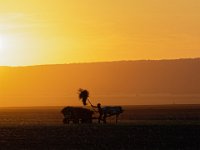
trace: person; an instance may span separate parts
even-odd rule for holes
[[[100,123],[101,119],[102,121],[103,112],[100,102],[99,104],[98,102],[97,106],[91,105],[93,108],[97,108],[99,115],[98,119],[98,123]],[[105,118],[103,119],[104,120],[105,120]],[[104,122],[105,122],[106,121],[104,121]]]

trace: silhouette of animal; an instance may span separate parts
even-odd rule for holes
[[[123,110],[121,106],[107,106],[102,108],[103,114],[103,115],[102,119],[105,124],[106,122],[106,118],[112,116],[114,116],[115,114],[116,118],[116,123],[117,123],[119,115],[123,112]]]

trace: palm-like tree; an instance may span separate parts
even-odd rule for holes
[[[81,88],[78,90],[79,94],[79,99],[81,99],[83,103],[83,105],[87,105],[87,103],[86,102],[89,96],[89,92],[85,89],[81,89]]]

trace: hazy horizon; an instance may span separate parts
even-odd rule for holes
[[[90,94],[90,99],[94,105],[100,102],[104,105],[148,105],[171,104],[199,104],[200,94],[200,70],[198,69],[200,65],[200,58],[194,59],[186,59],[164,60],[151,60],[129,61],[102,62],[92,63],[61,64],[55,65],[45,65],[22,67],[0,67],[0,101],[2,105],[7,106],[50,106],[73,105],[81,105],[81,102],[78,98],[77,92],[79,88],[84,88],[89,90]]]
[[[135,62],[139,61],[137,62],[142,61],[168,61],[172,60],[170,61],[177,60],[191,60],[200,59],[200,57],[194,57],[188,58],[190,57],[187,57],[183,58],[176,58],[172,59],[168,58],[158,59],[142,59],[126,60],[120,60],[104,61],[93,61],[89,62],[91,61],[87,62],[77,62],[61,63],[56,63],[58,64],[54,63],[39,64],[27,65],[18,65],[20,66],[16,65],[0,65],[0,67],[15,67],[13,68],[18,67],[27,67],[42,66],[58,65],[69,65],[73,64],[71,65],[76,64],[88,64],[103,63],[121,62]]]

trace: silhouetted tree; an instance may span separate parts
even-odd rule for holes
[[[81,89],[77,90],[79,91],[79,99],[81,99],[83,103],[83,105],[87,105],[87,103],[86,102],[89,96],[89,92],[87,90],[79,88]]]

